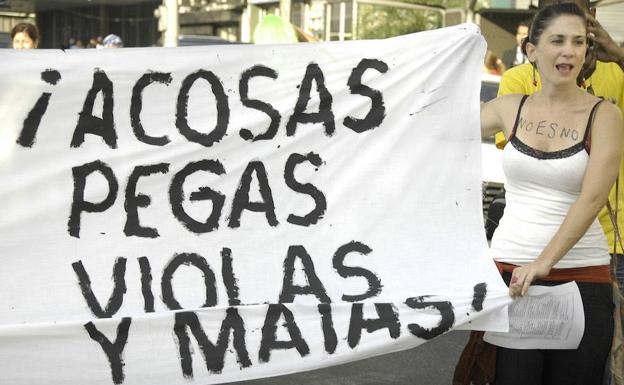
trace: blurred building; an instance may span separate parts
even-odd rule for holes
[[[429,2],[438,5],[429,5],[427,1],[349,0],[292,0],[288,1],[270,0],[180,0],[180,33],[198,34],[209,33],[231,40],[235,39],[245,42],[250,42],[253,29],[265,15],[276,14],[286,18],[302,32],[313,37],[317,40],[347,40],[355,38],[369,38],[386,37],[461,23],[465,18],[464,11],[459,5],[464,4],[464,0],[434,0]],[[455,3],[457,7],[441,5]]]
[[[357,38],[381,38],[462,23],[466,18],[462,0],[244,0],[177,0],[179,33],[185,41],[202,42],[197,36],[212,36],[225,41],[250,42],[254,28],[266,14],[276,14],[291,21],[304,40],[345,40]],[[6,35],[15,24],[22,21],[36,22],[42,33],[41,48],[55,48],[86,45],[91,38],[113,33],[122,37],[126,47],[158,45],[162,43],[163,15],[162,0],[0,0],[0,46],[7,41]]]
[[[537,0],[177,0],[177,19],[181,45],[194,44],[212,44],[222,42],[250,42],[255,27],[265,15],[276,14],[288,20],[295,26],[303,40],[343,40],[388,37],[472,21],[479,24],[488,43],[488,48],[500,57],[505,50],[515,46],[515,29],[518,23],[531,18],[537,7]],[[0,0],[0,47],[8,41],[7,34],[15,23],[23,21],[36,22],[42,33],[42,48],[68,47],[80,40],[83,46],[92,38],[113,33],[123,37],[125,47],[163,45],[163,33],[166,29],[165,14],[169,11],[162,5],[172,0]],[[624,39],[624,0],[601,0],[592,3],[598,7],[598,17],[618,43]]]

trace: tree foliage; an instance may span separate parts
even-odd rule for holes
[[[441,9],[462,8],[466,6],[465,0],[402,0],[401,2],[406,4],[406,7],[394,6],[366,3],[360,3],[358,6],[358,38],[363,39],[384,38],[417,32],[442,27],[442,12],[409,8],[409,5],[420,5],[437,6]]]
[[[441,15],[439,12],[371,4],[366,3],[358,5],[358,38],[365,39],[384,38],[401,35],[437,28],[441,26]]]

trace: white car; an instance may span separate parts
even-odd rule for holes
[[[490,205],[496,196],[502,193],[504,189],[505,178],[502,167],[502,150],[497,149],[493,139],[482,140],[482,178],[483,208],[484,220],[488,221],[487,216]],[[500,76],[487,74],[483,74],[481,85],[481,102],[486,102],[496,97],[500,80]],[[492,232],[488,230],[488,236]]]

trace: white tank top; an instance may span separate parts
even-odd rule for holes
[[[535,260],[557,232],[567,214],[570,207],[579,197],[583,179],[589,158],[586,145],[594,113],[599,102],[593,108],[589,117],[584,140],[564,150],[553,152],[545,152],[531,148],[516,137],[515,133],[525,96],[521,101],[509,143],[503,150],[503,170],[505,174],[506,204],[503,216],[491,242],[491,255],[497,261],[517,265],[524,265]],[[586,233],[554,267],[559,268],[570,268],[610,264],[610,257],[607,240],[598,220],[594,219]]]

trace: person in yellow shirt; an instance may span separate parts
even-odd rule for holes
[[[570,1],[575,3],[588,13],[588,38],[593,47],[589,52],[586,59],[584,69],[578,83],[589,92],[614,103],[624,112],[624,48],[618,46],[595,18],[595,8],[591,8],[587,0]],[[498,96],[510,94],[532,94],[541,89],[541,82],[539,72],[534,70],[533,64],[525,63],[508,70],[503,74],[499,88]],[[624,251],[620,245],[616,245],[613,226],[606,207],[600,211],[598,217],[607,237],[611,251],[616,255],[618,266],[617,276],[621,289],[624,293]],[[624,229],[624,187],[616,193],[617,189],[614,185],[609,195],[609,201],[613,209],[617,211],[617,221],[619,229]],[[499,132],[495,137],[496,146],[501,149],[506,145],[506,139],[503,133]],[[539,4],[540,9],[550,4],[560,2],[556,0],[541,0]],[[624,177],[624,156],[620,164],[620,177]]]

